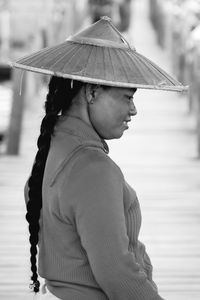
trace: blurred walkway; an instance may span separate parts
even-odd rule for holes
[[[159,287],[161,295],[167,300],[200,300],[200,239],[199,235],[200,229],[200,178],[199,173],[200,163],[197,159],[195,134],[193,121],[187,112],[187,98],[176,93],[153,91],[138,90],[135,96],[135,103],[139,114],[134,118],[130,128],[121,140],[109,142],[111,156],[120,166],[127,180],[136,190],[141,203],[143,221],[140,239],[146,244],[154,266],[154,277]],[[40,122],[43,113],[39,96],[31,110],[26,110],[21,148],[21,155],[17,157],[0,156],[0,192],[1,196],[0,211],[0,300],[28,300],[33,298],[28,290],[29,278],[29,265],[27,225],[24,219],[25,211],[23,196],[23,189],[24,183],[29,173],[36,150],[36,138],[38,134]],[[157,45],[155,35],[147,18],[147,8],[145,4],[147,0],[136,0],[133,9],[133,20],[131,28],[128,34],[131,38],[137,50],[152,59],[165,69],[170,71],[170,63],[168,55],[162,52]]]
[[[200,294],[200,211],[200,163],[197,159],[197,149],[194,119],[188,113],[187,97],[173,92],[138,90],[135,95],[135,102],[138,112],[137,116],[133,118],[130,130],[124,136],[121,140],[112,142],[111,155],[120,165],[127,179],[136,190],[141,204],[143,219],[141,234],[140,238],[146,245],[154,266],[154,277],[161,295],[167,300],[200,300]],[[132,26],[129,33],[138,52],[142,53],[171,73],[171,65],[168,53],[161,51],[157,44],[155,34],[147,17],[146,0],[135,0]]]

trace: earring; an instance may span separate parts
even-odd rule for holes
[[[95,103],[94,102],[94,100],[92,100],[88,103],[91,104]]]

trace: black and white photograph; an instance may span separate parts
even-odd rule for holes
[[[200,300],[200,0],[0,0],[0,300]]]

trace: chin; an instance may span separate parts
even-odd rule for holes
[[[121,138],[124,132],[122,132],[118,133],[120,132],[113,134],[114,135],[106,136],[103,138],[106,140],[117,139]]]

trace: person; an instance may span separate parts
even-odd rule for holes
[[[174,90],[184,90],[183,86],[154,64],[135,51],[124,39],[108,18],[104,18],[69,39],[60,45],[45,49],[24,58],[13,64],[14,67],[43,73],[52,74],[45,104],[45,115],[42,121],[37,145],[38,149],[30,176],[25,187],[25,197],[27,209],[26,218],[29,224],[32,279],[32,290],[37,293],[40,289],[38,274],[46,280],[42,288],[41,299],[86,300],[162,300],[152,277],[152,265],[143,243],[139,241],[139,233],[141,225],[141,214],[139,202],[135,190],[126,182],[121,170],[109,156],[109,150],[106,140],[120,139],[128,128],[128,124],[137,113],[133,98],[138,87]],[[38,267],[37,264],[37,245],[39,249]]]
[[[119,10],[120,22],[118,27],[121,32],[124,32],[128,30],[130,25],[132,15],[131,12],[131,0],[122,0],[124,1],[120,1],[119,8]]]
[[[131,17],[131,0],[119,0],[115,1],[111,0],[88,0],[88,7],[89,15],[91,19],[92,23],[98,21],[101,17],[105,15],[111,17],[115,25],[121,33],[122,32],[128,31],[130,25]]]
[[[113,0],[88,0],[88,4],[89,14],[91,18],[92,23],[97,22],[101,17],[105,15],[111,17],[109,18],[113,17],[114,9],[114,4]]]

